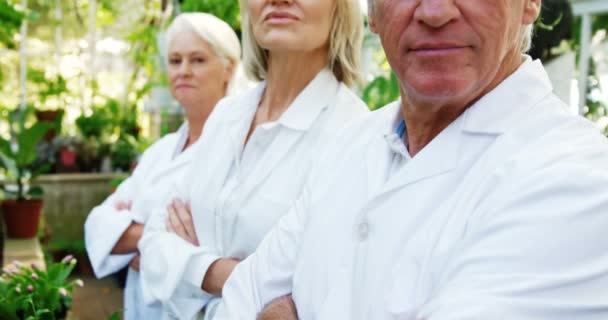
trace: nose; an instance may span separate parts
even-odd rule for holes
[[[418,22],[426,25],[432,28],[440,28],[457,18],[460,14],[459,10],[455,3],[455,0],[420,0],[415,12],[414,17]],[[488,0],[493,1],[495,0]]]
[[[190,76],[192,71],[191,68],[191,66],[187,59],[183,59],[179,66],[178,73],[179,76],[182,77]]]

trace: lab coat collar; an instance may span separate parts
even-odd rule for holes
[[[188,137],[189,128],[187,123],[183,123],[173,137],[168,138],[173,139],[172,146],[172,152],[165,152],[160,155],[161,158],[157,159],[156,164],[156,169],[152,171],[152,175],[149,179],[159,179],[168,174],[173,174],[178,168],[189,164],[192,157],[193,150],[197,147],[198,141],[191,145],[188,149],[184,150],[183,149]]]
[[[184,122],[180,127],[176,133],[177,135],[177,142],[175,145],[172,155],[172,159],[176,158],[181,154],[184,147],[187,141],[188,137],[189,130],[189,126],[187,122]]]
[[[333,102],[329,100],[335,97],[340,85],[338,81],[329,69],[322,69],[315,77],[304,89],[281,116],[277,121],[280,125],[299,131],[306,131],[313,125],[319,114]],[[262,81],[257,87],[238,97],[234,105],[244,109],[243,112],[231,112],[231,116],[226,119],[231,122],[252,121],[266,87],[266,81]]]
[[[311,128],[323,110],[333,103],[339,88],[339,83],[329,70],[323,69],[298,96],[290,106],[279,119],[277,123],[293,130],[287,131],[277,137],[267,148],[273,152],[265,152],[264,154],[241,187],[243,195],[248,196],[272,171],[276,166],[289,152],[296,144],[303,135],[306,132]]]
[[[227,98],[231,102],[225,107],[232,108],[238,108],[242,110],[232,110],[228,112],[222,112],[225,114],[224,119],[220,122],[236,123],[234,122],[248,121],[251,123],[257,109],[266,85],[266,81],[259,83],[256,87],[239,95]]]
[[[307,131],[314,123],[320,113],[327,108],[330,103],[329,99],[335,97],[339,87],[339,83],[333,74],[329,69],[322,69],[316,76],[295,99],[287,110],[282,115],[278,120],[279,123],[291,129],[302,131]]]
[[[540,62],[527,57],[524,62],[516,71],[493,90],[484,96],[447,127],[401,169],[394,174],[382,189],[381,194],[421,180],[446,173],[456,168],[460,160],[462,147],[468,137],[472,138],[471,133],[484,135],[491,134],[498,135],[504,132],[518,121],[533,106],[552,91],[551,84]],[[386,107],[389,114],[385,118],[383,125],[382,136],[386,136],[392,134],[401,118],[401,102],[396,102]],[[531,88],[523,91],[522,88]]]
[[[392,174],[380,191],[381,194],[389,192],[413,183],[449,172],[456,168],[459,162],[461,154],[461,147],[464,142],[464,136],[461,132],[463,122],[461,117],[454,121],[417,154],[413,157],[408,159],[408,164]],[[400,102],[397,106],[395,114],[400,114]],[[373,165],[373,159],[368,159],[368,166]],[[385,144],[389,150],[391,148],[385,139]],[[389,128],[394,129],[395,125],[388,125]],[[390,123],[394,123],[394,119],[390,119]],[[382,136],[386,137],[387,133]]]
[[[513,74],[508,77],[494,89],[484,96],[467,110],[463,115],[465,119],[463,129],[465,132],[487,134],[501,134],[511,127],[527,114],[530,109],[545,97],[553,91],[552,84],[539,60],[532,60],[530,56],[525,56],[525,61]]]

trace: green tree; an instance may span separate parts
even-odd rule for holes
[[[12,0],[0,0],[0,44],[9,49],[14,49],[17,45],[14,35],[19,32],[19,29],[22,23],[26,16],[24,12],[17,7],[16,3]]]
[[[181,5],[181,10],[184,12],[205,12],[210,13],[225,21],[227,23],[240,35],[241,27],[241,22],[239,5],[238,0],[184,0]]]

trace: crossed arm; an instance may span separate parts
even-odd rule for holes
[[[189,204],[178,200],[173,200],[167,207],[167,217],[165,223],[166,229],[170,232],[174,233],[191,244],[199,247],[199,242],[194,228]],[[236,259],[228,258],[221,258],[212,263],[209,267],[201,284],[201,289],[216,296],[221,296],[223,287],[231,273],[240,261]],[[263,320],[293,320],[297,319],[297,313],[295,305],[290,294],[276,299],[267,305],[261,313],[258,319]]]
[[[130,261],[129,266],[133,268],[134,270],[139,271],[140,255],[137,249],[137,245],[142,236],[144,228],[143,224],[132,222],[130,226],[125,230],[112,250],[110,254],[127,254],[136,252],[138,254]],[[128,202],[119,201],[114,204],[115,210],[131,210],[131,204],[132,203]]]

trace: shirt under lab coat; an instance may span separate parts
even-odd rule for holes
[[[101,204],[92,210],[85,223],[85,234],[86,248],[96,276],[100,278],[116,272],[126,266],[136,254],[111,254],[112,249],[132,222],[145,224],[153,209],[166,202],[171,187],[175,184],[175,180],[182,177],[181,172],[185,170],[192,157],[192,149],[196,144],[182,152],[188,133],[188,125],[183,125],[178,132],[167,135],[151,146],[145,151],[132,175],[121,184],[114,193]],[[139,273],[129,267],[124,296],[124,319],[144,319],[149,320],[160,319],[162,310],[160,304],[154,304],[147,306],[143,303],[143,296],[139,282]],[[131,210],[117,210],[114,205],[119,201],[132,203]]]
[[[445,320],[508,319],[595,320],[608,319],[608,178],[608,141],[588,120],[568,114],[566,106],[555,96],[541,63],[527,58],[526,62],[513,74],[469,108],[412,158],[400,148],[394,131],[401,119],[400,103],[395,103],[373,113],[350,128],[324,157],[297,203],[278,223],[250,257],[238,265],[226,283],[215,319],[254,319],[263,306],[275,298],[292,292],[300,319],[370,319]],[[403,163],[395,166],[395,156]]]
[[[191,210],[200,247],[191,245],[175,235],[164,231],[159,218],[158,229],[153,231],[147,227],[139,246],[142,256],[142,277],[149,302],[157,300],[162,301],[171,316],[180,319],[190,319],[214,297],[203,292],[200,287],[209,265],[222,256],[243,259],[253,252],[266,233],[280,217],[286,213],[302,190],[310,169],[324,146],[353,118],[364,115],[368,110],[364,103],[345,85],[337,81],[331,71],[324,69],[312,80],[277,121],[262,124],[255,129],[245,147],[244,142],[249,131],[265,87],[264,83],[244,94],[222,100],[215,108],[206,125],[189,172],[177,192],[191,202]]]

